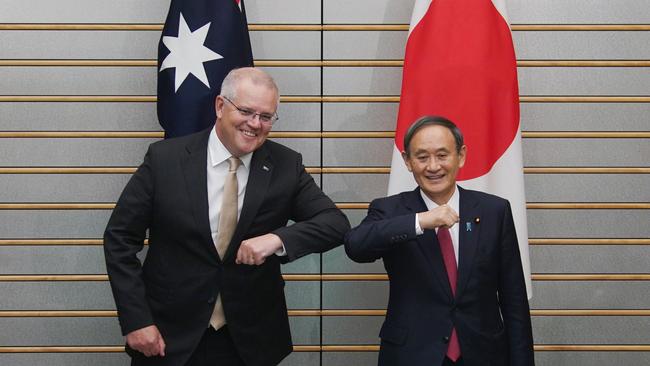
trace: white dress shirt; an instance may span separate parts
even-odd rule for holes
[[[217,241],[219,222],[226,176],[229,170],[229,165],[228,160],[232,155],[223,144],[218,137],[214,128],[209,137],[207,152],[207,190],[209,210],[209,221],[213,243],[216,245]],[[242,161],[237,170],[238,194],[238,212],[237,217],[239,221],[248,180],[253,152],[251,152],[238,158]],[[282,256],[286,256],[286,251],[283,242],[282,247],[274,253],[275,255]]]
[[[220,213],[224,191],[225,179],[229,169],[229,165],[228,160],[232,155],[219,139],[214,128],[209,137],[207,152],[208,153],[207,164],[207,191],[209,210],[209,219],[212,239],[214,243],[217,243],[218,232]],[[243,203],[249,174],[251,161],[253,153],[249,153],[240,157],[241,163],[237,170],[238,194],[238,220],[241,213]]]
[[[458,267],[459,259],[459,224],[455,223],[449,230],[453,245],[456,260],[456,264]],[[447,204],[451,208],[460,216],[459,207],[459,192],[458,188],[454,185],[454,192],[451,197]],[[422,199],[423,199],[429,211],[440,206],[430,199],[424,192],[420,191]],[[424,232],[419,225],[418,214],[416,214],[415,222],[417,235],[422,235]],[[436,234],[438,229],[436,227]]]

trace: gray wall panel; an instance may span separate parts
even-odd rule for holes
[[[3,295],[0,299],[0,309],[5,310],[101,310],[115,310],[115,305],[108,281],[99,281],[97,282],[0,282],[0,291]]]
[[[522,131],[643,131],[648,128],[650,111],[650,103],[520,103]],[[323,109],[324,129],[331,131],[391,131],[395,128],[398,110],[398,103],[325,103]]]
[[[535,352],[535,362],[536,366],[578,365],[601,366],[621,365],[634,366],[650,365],[650,353],[646,352]]]
[[[8,188],[0,192],[0,202],[113,202],[117,200],[122,190],[130,178],[130,174],[67,174],[63,175],[51,174],[0,174],[0,186]]]
[[[0,58],[15,59],[156,59],[158,42],[162,31],[43,31],[31,30],[29,31],[8,31],[0,32],[0,44],[11,44],[13,47],[3,47],[0,51]],[[74,45],[74,47],[62,47],[62,45]]]
[[[9,354],[0,354],[0,364],[4,365],[19,366],[35,366],[39,365],[56,366],[112,366],[125,365],[129,364],[130,360],[129,356],[125,353],[119,353],[51,353],[35,353],[29,354],[25,353]]]
[[[111,213],[111,210],[68,210],[64,211],[56,210],[39,210],[35,211],[25,210],[0,210],[0,238],[101,238]]]
[[[388,292],[389,286],[387,281],[339,281],[335,282],[323,282],[323,309],[386,309],[388,298]]]
[[[379,331],[384,320],[384,316],[349,316],[343,317],[333,316],[323,317],[323,342],[326,344],[379,344]]]
[[[352,365],[357,366],[376,366],[378,361],[378,352],[351,352],[347,353],[343,352],[328,352],[323,354],[323,366],[348,366]]]
[[[7,246],[0,248],[0,274],[27,274],[102,274],[106,273],[104,253],[102,246]],[[282,273],[320,273],[320,255],[310,255],[288,264],[282,266]]]
[[[0,49],[0,58],[15,59],[156,59],[158,42],[162,31],[151,31],[135,30],[131,31],[14,31],[0,32],[0,44],[10,44],[14,46]],[[255,59],[320,59],[320,33],[312,31],[251,31],[250,35],[253,52]],[[61,47],[62,44],[74,44],[76,47]],[[291,49],[285,47],[286,43],[294,45]]]
[[[650,9],[646,0],[632,0],[621,3],[604,0],[576,0],[568,2],[561,0],[537,0],[517,1],[509,0],[507,3],[510,22],[514,24],[523,23],[559,24],[564,23],[591,24],[609,23],[614,24],[624,24],[629,23],[644,24],[650,22]]]
[[[324,3],[323,15],[325,24],[345,24],[358,23],[367,24],[384,23],[388,24],[401,23],[409,23],[411,15],[413,3],[411,1],[395,0],[364,0],[351,2],[344,0],[325,0]]]
[[[163,131],[157,120],[156,103],[115,103],[107,102],[95,103],[55,102],[51,103],[27,102],[21,103],[8,102],[0,104],[0,129],[11,131],[46,131],[50,130],[63,131],[69,130],[74,131]],[[273,131],[312,131],[320,129],[320,103],[281,103],[278,112],[280,119],[273,125]]]
[[[321,163],[320,156],[321,143],[320,139],[314,138],[276,138],[273,140],[288,147],[302,154],[303,162],[304,166],[317,166]]]
[[[320,68],[314,67],[263,67],[275,80],[282,95],[320,95]]]
[[[385,271],[382,260],[378,260],[372,263],[356,263],[348,258],[343,247],[342,246],[334,249],[323,254],[323,264],[322,269],[323,273],[341,273],[345,274],[352,273],[385,273]]]
[[[299,274],[312,273],[316,274],[320,273],[321,269],[321,259],[319,254],[314,254],[302,257],[295,261],[285,264],[281,266],[282,273],[294,273]]]
[[[557,174],[544,175],[538,174],[525,174],[526,199],[530,202],[588,202],[592,201],[603,202],[650,202],[650,190],[646,189],[650,186],[650,175],[636,174]]]
[[[316,131],[320,130],[320,125],[321,103],[281,103],[278,110],[279,120],[274,123],[273,127],[273,131]]]
[[[356,209],[347,209],[343,210],[344,213],[348,218],[352,227],[359,225],[360,223],[367,214],[367,210],[363,209],[364,210]]]
[[[64,131],[68,130],[87,131],[162,131],[158,123],[155,103],[113,103],[109,102],[93,103],[55,102],[50,103],[30,102],[8,102],[0,104],[0,128],[9,131],[45,131],[49,130]]]
[[[401,67],[325,67],[323,73],[323,95],[399,95],[401,89],[402,73]]]
[[[555,246],[535,245],[529,247],[531,268],[532,273],[549,273],[553,274],[564,273],[646,273],[650,267],[650,246],[623,246],[619,245],[611,246],[596,245],[588,246]]]
[[[519,79],[519,91],[521,95],[647,95],[650,82],[650,73],[645,68],[621,67],[610,67],[606,68],[600,67],[579,68],[571,67],[519,67],[518,71]]]
[[[539,23],[555,24],[562,23],[593,24],[603,23],[620,24],[630,23],[643,24],[650,23],[650,11],[645,0],[636,0],[623,3],[618,3],[605,0],[583,0],[568,2],[560,0],[530,0],[525,2],[509,0],[507,3],[510,22],[514,24]],[[396,23],[409,24],[411,16],[413,3],[399,0],[363,0],[352,2],[341,0],[326,0],[324,10],[325,23],[334,23],[345,24],[354,23],[387,24]]]
[[[387,138],[366,139],[352,138],[336,139],[332,138],[325,138],[323,141],[323,166],[389,166],[391,161],[392,151],[392,146],[395,139]]]
[[[118,0],[107,2],[96,0],[85,1],[81,3],[77,0],[61,0],[56,2],[56,8],[52,8],[52,2],[48,0],[35,0],[27,2],[16,0],[0,0],[0,7],[3,11],[0,15],[0,22],[7,23],[63,23],[67,22],[76,23],[110,22],[159,23],[164,22],[169,6],[170,0],[143,0],[139,1],[123,0]]]
[[[585,209],[565,210],[534,209],[527,212],[529,237],[553,238],[650,238],[650,228],[646,223],[650,222],[650,210]]]
[[[325,103],[323,106],[323,129],[326,131],[393,131],[396,125],[398,109],[398,103]]]
[[[637,138],[627,139],[555,139],[541,138],[539,139],[524,139],[523,144],[523,156],[524,166],[590,166],[594,167],[623,166],[647,166],[650,153],[650,145],[646,139]],[[467,159],[472,159],[470,154]]]
[[[319,317],[290,317],[291,334],[294,345],[308,345],[319,344],[321,331],[320,326],[320,321]]]
[[[643,344],[647,339],[647,330],[650,320],[646,317],[545,317],[533,317],[533,330],[536,344]],[[384,320],[384,316],[349,316],[345,317],[323,317],[323,342],[327,344],[379,344],[378,334]]]
[[[533,317],[533,330],[536,344],[646,344],[648,337],[649,318],[640,316],[632,317],[624,317],[612,316],[608,317],[596,316],[588,317]]]
[[[245,1],[247,9],[247,17],[249,24],[262,23],[281,24],[285,23],[302,24],[320,24],[321,14],[321,4],[319,0],[279,0],[275,1],[253,0]]]
[[[280,364],[280,366],[315,366],[319,365],[320,359],[320,353],[316,352],[293,352],[283,360]]]
[[[650,293],[650,281],[627,282],[617,281],[533,281],[533,291],[534,295],[530,303],[532,309],[646,309],[648,304],[648,293]]]
[[[650,41],[650,32],[623,31],[518,31],[513,33],[513,38],[517,58],[521,60],[531,59],[536,60],[556,59],[563,60],[575,59],[580,60],[598,59],[613,60],[620,60],[649,59],[650,51],[646,46]]]
[[[0,310],[115,310],[115,305],[108,281],[88,282],[84,281],[78,282],[4,282],[0,281],[0,291],[3,295],[0,299]],[[320,305],[320,284],[316,281],[286,281],[285,294],[287,298],[287,305],[289,309],[318,309]]]
[[[131,138],[121,139],[85,139],[65,138],[49,139],[25,138],[23,139],[0,139],[0,154],[4,157],[2,165],[7,166],[136,166],[141,164],[149,144],[160,139]]]
[[[27,275],[32,274],[95,274],[106,273],[103,246],[63,246],[59,247],[51,246],[10,246],[8,247],[0,247],[0,274],[15,275],[23,274]]]
[[[9,332],[0,332],[0,344],[4,345],[21,346],[37,345],[42,346],[111,346],[124,344],[124,339],[122,335],[116,318],[110,317],[104,318],[98,317],[94,318],[0,318],[0,328],[13,330]]]
[[[304,60],[320,60],[321,56],[321,37],[320,32],[310,31],[252,31],[250,35],[254,59],[257,60],[271,59],[276,60],[289,60],[293,59]],[[289,43],[292,47],[286,47]]]
[[[650,123],[650,103],[520,103],[522,130],[527,131],[642,131],[647,130]]]
[[[0,76],[3,80],[3,94],[18,95],[156,95],[157,73],[156,67],[26,67],[0,67]],[[320,91],[320,69],[313,67],[273,67],[265,68],[275,79],[282,95],[318,95]]]
[[[325,193],[336,202],[369,202],[376,198],[386,196],[389,176],[388,174],[325,174],[323,177],[323,188]]]
[[[9,95],[156,95],[156,68],[152,67],[17,67],[0,67],[0,78],[3,82],[2,94]]]
[[[647,94],[647,86],[650,82],[650,75],[644,68],[620,67],[611,67],[607,68],[599,67],[584,68],[562,67],[520,67],[518,70],[520,95],[643,95]],[[402,69],[397,67],[325,67],[324,72],[324,94],[329,95],[399,95],[401,88]]]
[[[0,151],[5,157],[4,166],[137,166],[141,164],[149,144],[160,139],[127,138],[123,139],[82,139],[68,138],[46,139],[26,138],[22,139],[0,139]],[[288,139],[280,138],[274,140],[302,153],[305,165],[316,165],[320,163],[320,140],[311,138],[299,139],[292,138]]]
[[[329,31],[324,33],[323,45],[324,59],[372,59],[403,59],[407,36],[407,31]]]
[[[649,51],[646,46],[650,40],[650,32],[623,31],[514,31],[513,36],[517,58],[521,60],[531,59],[538,60],[556,59],[563,60],[586,60],[590,59],[625,60],[643,60],[650,57]],[[408,32],[404,31],[329,31],[324,33],[324,59],[403,59]]]
[[[650,186],[650,176],[641,174],[525,174],[526,199],[530,202],[645,202],[650,201],[650,192],[646,187]],[[334,200],[338,202],[369,202],[376,198],[385,197],[388,184],[389,174],[325,174],[323,187],[326,193]]]
[[[16,0],[0,0],[0,8],[5,9],[0,16],[0,22],[10,22],[59,23],[65,22],[78,23],[86,23],[101,22],[112,23],[116,22],[133,23],[160,23],[164,22],[169,6],[169,0],[144,0],[135,2],[128,0],[117,0],[109,3],[95,0],[84,2],[82,7],[77,0],[63,0],[57,2],[58,11],[52,11],[51,2],[46,0],[35,0],[28,3]],[[279,0],[272,3],[258,0],[250,0],[246,2],[248,19],[249,23],[320,23],[320,2],[316,0]]]

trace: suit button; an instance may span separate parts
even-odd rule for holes
[[[215,298],[214,297],[210,297],[207,302],[209,304],[211,304],[215,302]]]
[[[449,342],[450,338],[449,336],[444,336],[442,339],[443,343],[447,344]]]

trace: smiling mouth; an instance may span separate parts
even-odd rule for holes
[[[438,174],[436,175],[427,175],[426,178],[430,181],[432,181],[436,182],[442,180],[445,176],[445,174]]]
[[[257,137],[257,133],[247,130],[240,129],[240,133],[241,131],[245,136],[250,137]]]

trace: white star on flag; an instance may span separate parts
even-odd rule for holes
[[[209,88],[210,87],[203,63],[209,61],[223,58],[224,57],[203,45],[207,36],[211,22],[192,32],[190,30],[181,12],[177,37],[167,36],[163,36],[163,43],[169,49],[170,53],[163,61],[161,65],[160,71],[170,68],[176,68],[175,79],[175,92],[177,92],[180,86],[186,79],[189,74],[193,75]]]

